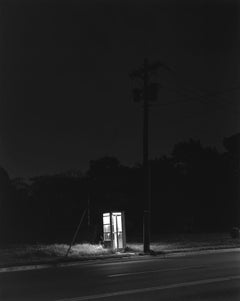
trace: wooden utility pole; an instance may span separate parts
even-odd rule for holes
[[[150,82],[150,78],[153,72],[154,72],[162,65],[158,63],[149,64],[148,59],[145,57],[143,67],[137,70],[133,71],[129,76],[134,79],[139,78],[142,82],[141,88],[136,88],[133,90],[134,96],[134,101],[138,102],[143,101],[143,159],[142,163],[143,167],[144,187],[144,201],[143,224],[143,245],[144,253],[150,253],[150,235],[151,203],[150,190],[150,186],[149,153],[149,105],[150,101],[156,101],[157,97],[158,84]]]
[[[148,60],[144,58],[143,79],[143,162],[144,184],[144,194],[145,207],[143,221],[143,247],[144,253],[150,253],[150,225],[151,205],[150,207],[151,202],[149,192],[150,192],[149,173],[149,157],[148,159],[149,153],[149,99],[148,95],[149,79]]]

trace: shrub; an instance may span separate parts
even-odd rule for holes
[[[236,227],[233,227],[231,231],[231,233],[230,233],[232,238],[235,239],[240,237],[240,229]]]

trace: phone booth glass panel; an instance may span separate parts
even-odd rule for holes
[[[117,250],[123,249],[126,247],[125,226],[124,212],[111,212],[109,213],[104,213],[103,216],[103,231],[104,245],[107,246],[111,246],[112,249]]]
[[[103,216],[103,226],[104,230],[103,228],[104,238],[103,236],[104,241],[111,241],[111,226],[110,217],[110,213],[104,213]]]

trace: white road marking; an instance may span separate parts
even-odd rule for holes
[[[114,277],[119,277],[135,275],[142,274],[152,273],[163,272],[183,270],[193,269],[204,268],[204,266],[189,266],[191,267],[174,268],[163,269],[151,270],[137,272],[121,273],[117,274],[113,274],[106,276],[111,278]]]
[[[44,264],[42,265],[37,265],[21,266],[16,266],[12,267],[0,268],[0,273],[9,272],[27,271],[32,270],[39,269],[43,269],[50,268],[53,266],[49,264]]]
[[[179,283],[152,287],[136,289],[129,290],[125,290],[116,292],[107,293],[99,294],[84,296],[72,298],[67,298],[55,300],[58,301],[74,301],[91,300],[105,298],[114,297],[133,294],[148,292],[157,291],[168,289],[186,287],[199,285],[215,283],[240,279],[240,275],[234,275],[236,276],[221,277],[217,278],[213,278],[201,280],[186,282]]]

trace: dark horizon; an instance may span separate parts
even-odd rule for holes
[[[69,175],[71,176],[71,174],[76,173],[85,177],[90,168],[91,161],[92,162],[97,161],[103,159],[109,158],[113,158],[117,159],[122,166],[131,168],[138,167],[142,166],[142,157],[139,161],[131,162],[124,162],[117,157],[110,154],[107,154],[102,156],[94,158],[89,158],[91,159],[87,162],[87,166],[85,170],[82,169],[75,166],[76,167],[65,169],[59,170],[51,172],[47,172],[43,173],[30,175],[26,176],[19,175],[15,176],[10,174],[6,168],[2,165],[0,165],[0,167],[4,169],[7,173],[10,179],[12,180],[16,179],[31,180],[37,179],[39,177],[46,177],[50,176],[51,177],[70,174]],[[227,149],[224,147],[223,142],[225,138],[234,138],[239,140],[238,136],[239,138],[240,133],[235,133],[229,137],[225,137],[222,139],[222,143],[220,147],[219,148],[213,145],[204,145],[201,141],[197,139],[191,138],[175,143],[169,153],[164,154],[150,158],[150,161],[159,160],[166,158],[170,159],[172,156],[172,152],[175,146],[182,143],[187,143],[187,144],[191,141],[199,142],[202,147],[207,149],[208,148],[212,150],[216,150],[218,154],[223,154],[227,152]]]
[[[152,61],[159,60],[175,70],[172,74],[164,70],[160,71],[158,81],[161,85],[158,102],[151,108],[150,129],[150,159],[170,153],[175,143],[193,138],[200,140],[203,145],[216,147],[222,152],[222,140],[240,131],[239,122],[239,54],[240,38],[239,6],[237,1],[181,1],[181,4],[176,1],[117,1],[113,3],[109,1],[61,1],[57,3],[53,0],[23,1],[1,1],[0,7],[2,23],[1,32],[1,66],[0,114],[0,165],[6,169],[11,177],[28,177],[46,174],[53,174],[73,169],[86,170],[90,161],[105,156],[116,156],[124,165],[142,161],[142,114],[141,105],[132,101],[131,96],[134,85],[129,76],[131,71],[141,66],[145,57]]]

